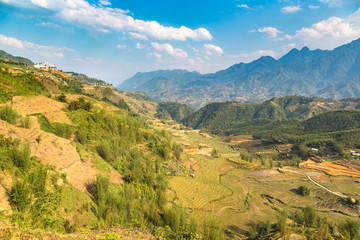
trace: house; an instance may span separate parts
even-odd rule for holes
[[[314,148],[309,149],[313,152],[319,152],[319,149],[315,148]]]
[[[57,68],[55,64],[44,62],[40,62],[42,63],[38,63],[33,66],[36,68],[45,69],[49,69],[56,70]]]
[[[350,149],[350,154],[353,156],[360,156],[360,153],[355,152],[357,151],[351,150]]]

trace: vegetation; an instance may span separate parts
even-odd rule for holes
[[[194,112],[191,108],[186,105],[178,103],[172,102],[159,102],[157,110],[156,117],[162,119],[170,119],[170,118],[178,122],[180,122],[180,121]]]
[[[1,108],[0,109],[0,119],[5,121],[11,124],[15,124],[17,119],[19,118],[19,116],[17,112],[10,106],[7,105]]]

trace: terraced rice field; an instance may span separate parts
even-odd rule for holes
[[[317,182],[334,191],[359,199],[360,195],[360,179],[346,176],[330,176],[314,168],[287,168],[294,172],[288,171],[282,173],[275,169],[271,169],[261,166],[259,159],[255,159],[253,163],[249,163],[240,159],[238,152],[230,148],[228,143],[216,137],[212,139],[202,136],[197,132],[189,132],[185,136],[191,147],[185,145],[182,167],[187,171],[180,176],[174,176],[169,179],[170,186],[173,192],[175,203],[185,207],[201,220],[210,216],[215,216],[222,225],[241,239],[244,230],[249,230],[251,222],[259,221],[264,222],[268,220],[276,222],[276,209],[285,209],[289,212],[294,212],[305,206],[312,206],[321,214],[336,222],[347,216],[353,216],[357,219],[360,214],[358,209],[347,206],[340,197],[334,195],[312,182],[304,175],[296,172],[304,172]],[[194,151],[194,147],[205,146],[218,149],[220,153],[220,158],[202,155],[198,152]],[[255,150],[260,149],[270,152],[274,151],[274,146],[263,146],[258,142],[253,143],[243,142],[248,146],[255,146]],[[304,197],[298,194],[297,188],[303,185],[307,186],[311,192],[310,196]],[[190,177],[191,169],[195,164],[201,167],[194,172],[195,177]],[[334,167],[332,164],[328,165],[329,169]],[[283,145],[285,150],[290,147]],[[175,137],[175,141],[181,141]]]

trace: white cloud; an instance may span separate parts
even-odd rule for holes
[[[214,54],[218,56],[222,55],[224,53],[222,49],[218,46],[211,44],[204,44],[203,48],[203,52],[207,55],[211,55],[210,56]]]
[[[199,57],[195,57],[197,58],[189,58],[187,61],[188,64],[197,66],[201,65],[205,63],[205,61]]]
[[[301,8],[298,4],[297,6],[288,6],[281,8],[281,11],[284,13],[295,13],[301,10]]]
[[[58,24],[50,22],[43,22],[35,24],[37,26],[50,28],[61,31],[66,32],[73,32],[75,31],[71,28],[64,27]]]
[[[311,9],[319,9],[319,6],[313,5],[309,5],[308,8]]]
[[[278,29],[271,27],[263,27],[265,28],[260,28],[256,31],[260,32],[265,33],[269,35],[269,37],[274,38],[276,38],[278,35],[279,34],[284,32],[278,30]]]
[[[331,7],[342,6],[343,0],[319,0],[320,3],[327,4]]]
[[[360,8],[358,11],[351,15],[347,18],[331,17],[327,19],[314,24],[309,27],[305,27],[301,29],[296,31],[296,34],[292,36],[288,35],[286,37],[287,39],[297,41],[303,45],[307,45],[311,48],[326,48],[330,49],[343,44],[347,43],[360,37]]]
[[[136,43],[136,49],[143,50],[150,50],[150,47],[139,43]]]
[[[75,61],[83,63],[89,62],[95,64],[100,64],[102,61],[99,59],[97,59],[92,57],[88,57],[84,59],[78,58],[72,59]]]
[[[170,44],[169,43],[161,44],[154,42],[151,43],[151,44],[154,49],[159,52],[165,52],[169,55],[173,56],[177,58],[186,58],[188,53],[181,49],[175,48]]]
[[[126,49],[127,47],[127,45],[125,44],[118,44],[116,47],[119,49]]]
[[[242,8],[250,9],[250,7],[246,4],[240,4],[238,5],[237,6],[237,7]]]
[[[129,35],[134,38],[136,38],[142,40],[148,41],[149,40],[148,37],[145,36],[145,35],[138,33],[134,32],[130,32]]]
[[[46,0],[31,0],[31,4],[32,2],[33,4],[41,7],[46,8],[48,7],[48,4]]]
[[[184,26],[178,28],[170,26],[164,26],[155,21],[147,21],[136,19],[126,14],[130,11],[114,8],[92,5],[88,2],[84,0],[54,0],[50,1],[42,0],[32,0],[32,6],[26,0],[14,0],[10,1],[6,0],[0,0],[2,2],[15,6],[19,6],[29,8],[40,7],[48,9],[50,14],[54,14],[54,17],[62,21],[93,31],[95,30],[102,33],[119,32],[136,32],[150,38],[161,40],[170,40],[185,41],[189,39],[198,41],[203,40],[210,40],[213,38],[210,32],[204,28],[191,29]]]
[[[65,57],[62,51],[76,52],[74,50],[67,48],[58,48],[50,46],[39,45],[31,42],[19,40],[20,39],[5,36],[1,34],[0,35],[0,45],[4,45],[12,47],[16,49],[24,50],[25,51],[29,51],[38,55],[48,58],[61,58]]]
[[[159,60],[163,58],[162,57],[161,54],[160,54],[156,52],[152,52],[154,53],[149,53],[146,55],[151,56],[152,56]]]
[[[102,5],[106,6],[110,6],[111,4],[112,3],[108,0],[101,0],[98,2]]]

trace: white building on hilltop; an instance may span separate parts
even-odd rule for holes
[[[57,68],[55,64],[53,64],[45,62],[40,62],[42,63],[38,63],[33,66],[36,68],[45,69],[49,69],[56,70]]]

